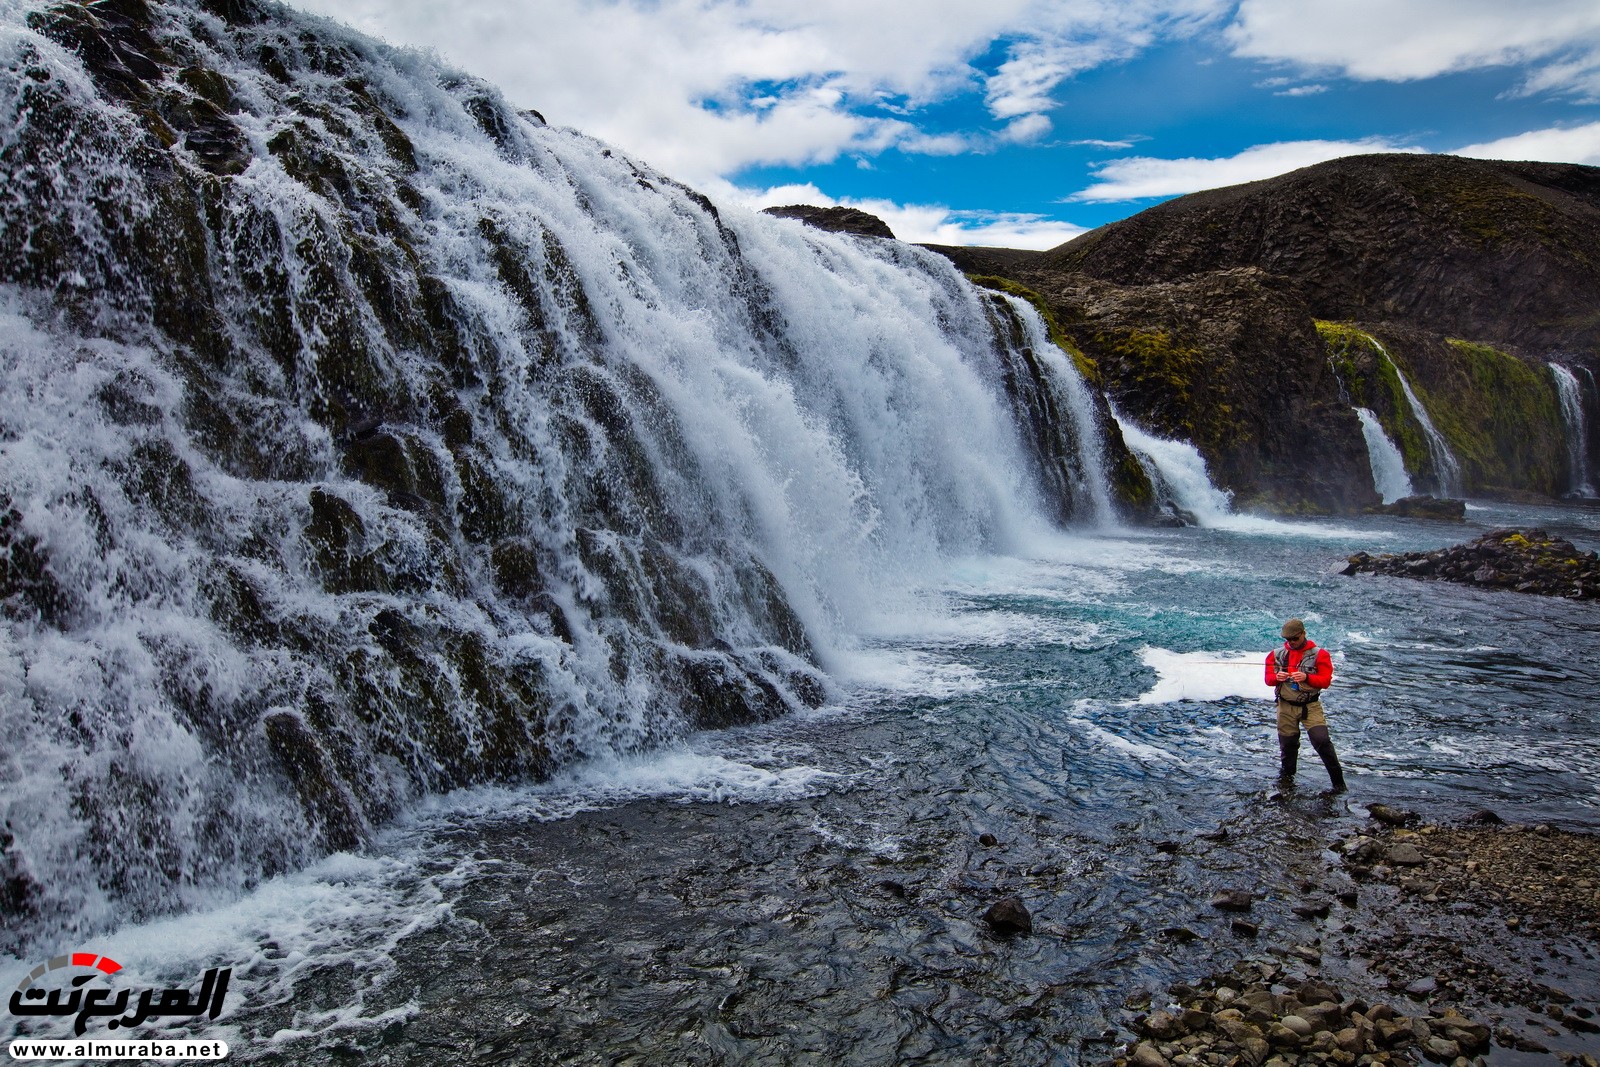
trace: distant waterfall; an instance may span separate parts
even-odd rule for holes
[[[1192,443],[1155,436],[1118,414],[1116,417],[1127,445],[1153,473],[1152,480],[1159,492],[1167,492],[1177,507],[1193,516],[1200,526],[1222,526],[1233,514],[1230,498],[1212,482],[1203,457]]]
[[[1367,408],[1356,407],[1355,411],[1360,420],[1365,438],[1374,479],[1374,487],[1386,504],[1397,500],[1414,495],[1414,490],[1400,450],[1388,436],[1375,414]]]
[[[1446,441],[1436,428],[1405,375],[1379,342],[1373,337],[1373,343],[1394,370],[1412,414],[1423,431],[1429,450],[1436,482],[1436,493],[1441,496],[1459,496],[1461,491],[1461,477],[1459,463],[1451,452]]]
[[[1115,511],[1106,465],[1105,439],[1090,391],[1073,359],[1050,338],[1048,328],[1037,309],[1028,301],[1015,296],[1003,295],[1023,325],[1028,345],[1048,374],[1047,383],[1053,395],[1056,417],[1051,420],[1055,433],[1067,428],[1071,435],[1071,447],[1068,451],[1075,467],[1073,500],[1087,503],[1087,515],[1079,514],[1093,525],[1106,526],[1115,522]]]
[[[1549,366],[1556,381],[1559,400],[1566,429],[1566,440],[1569,460],[1571,496],[1592,497],[1597,495],[1589,463],[1589,429],[1581,387],[1577,378],[1569,368],[1550,361]]]

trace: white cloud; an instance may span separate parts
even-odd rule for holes
[[[1083,227],[1033,214],[963,211],[940,205],[913,204],[905,205],[883,199],[834,199],[810,183],[779,186],[761,190],[748,190],[719,182],[717,198],[740,202],[757,209],[791,204],[810,204],[823,207],[846,206],[869,212],[884,220],[898,238],[907,242],[1035,249],[1049,249],[1087,231]]]
[[[1310,140],[1253,146],[1231,157],[1165,159],[1150,157],[1131,157],[1110,161],[1095,168],[1096,183],[1065,199],[1080,202],[1115,202],[1176,195],[1268,178],[1320,162],[1349,155],[1379,152],[1422,152],[1420,148],[1404,146],[1380,137],[1353,141]]]
[[[1275,96],[1295,97],[1320,94],[1328,91],[1328,86],[1321,84],[1309,84],[1290,87],[1274,92]]]
[[[1575,163],[1600,166],[1600,121],[1580,126],[1537,130],[1457,149],[1454,154],[1477,158],[1503,160],[1528,160]]]
[[[292,0],[300,7],[329,15],[395,43],[426,47],[500,87],[515,106],[537,108],[554,124],[577,127],[687,181],[700,182],[753,165],[802,165],[896,149],[927,154],[982,151],[1043,136],[1054,92],[1064,78],[1098,64],[1130,57],[1163,35],[1186,33],[1228,11],[1227,0],[876,0],[476,0],[450,6],[432,0]],[[912,119],[923,104],[981,90],[1001,128],[956,133],[921,129]],[[988,77],[970,64],[998,41],[1011,41],[1006,61]]]
[[[1061,0],[1043,5],[1020,39],[1010,47],[1007,59],[986,83],[986,102],[991,114],[1002,120],[1043,113],[1057,106],[1053,95],[1062,82],[1089,69],[1130,58],[1165,36],[1180,37],[1190,35],[1223,16],[1232,5],[1221,0]]]
[[[1360,80],[1405,81],[1488,67],[1530,64],[1533,68],[1524,81],[1525,91],[1565,90],[1589,97],[1600,95],[1600,5],[1588,0],[1521,0],[1513,5],[1501,0],[1243,0],[1228,34],[1237,55],[1338,72]]]
[[[1027,143],[1039,139],[1052,130],[1052,121],[1045,115],[1036,113],[1021,116],[1010,122],[998,135],[1000,141],[1013,143]]]

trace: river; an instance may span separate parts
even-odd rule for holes
[[[1570,709],[1600,703],[1600,681],[1584,667],[1596,625],[1593,605],[1400,579],[1338,576],[1341,558],[1357,550],[1408,551],[1456,543],[1495,525],[1540,525],[1587,548],[1600,544],[1600,510],[1473,505],[1464,526],[1376,517],[1064,536],[1023,558],[966,559],[929,586],[922,609],[862,641],[849,660],[849,695],[818,711],[755,727],[703,733],[652,755],[582,764],[541,785],[447,793],[388,829],[367,853],[337,855],[207,910],[115,930],[94,946],[150,980],[232,965],[236,998],[219,1026],[240,1062],[774,1063],[1077,1063],[1105,1057],[1125,996],[1218,968],[1251,951],[1206,904],[1217,888],[1244,886],[1263,896],[1254,918],[1290,941],[1316,932],[1289,910],[1330,835],[1378,799],[1447,819],[1487,807],[1510,820],[1593,830],[1600,807],[1600,724]],[[1275,746],[1260,664],[1289,613],[1335,654],[1336,682],[1326,701],[1351,792],[1333,797],[1308,746],[1297,791],[1277,794]],[[1018,893],[1035,915],[1034,935],[1001,942],[984,931],[981,912],[1003,893]],[[1,987],[29,964],[0,964]]]

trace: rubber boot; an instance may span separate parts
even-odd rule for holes
[[[1280,772],[1278,780],[1285,785],[1292,784],[1296,773],[1299,748],[1299,736],[1287,737],[1279,735],[1278,739],[1280,751]]]
[[[1344,793],[1347,789],[1341,767],[1326,727],[1312,727],[1308,731],[1311,744],[1321,759],[1329,775],[1332,791],[1336,793]]]

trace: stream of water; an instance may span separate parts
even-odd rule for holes
[[[1535,522],[1591,548],[1600,543],[1600,510],[1471,507],[1466,526],[1382,518],[1058,537],[1021,554],[961,559],[925,590],[925,603],[854,650],[858,686],[839,704],[757,727],[699,734],[655,754],[585,763],[540,786],[456,791],[419,808],[362,854],[340,854],[213,909],[116,930],[93,944],[149,980],[231,964],[238,997],[224,1028],[240,1062],[337,1063],[352,1055],[419,1064],[449,1053],[491,1062],[786,1063],[1071,1063],[1094,1054],[1125,993],[1227,963],[1243,951],[1202,905],[1215,887],[1245,883],[1264,895],[1262,921],[1295,930],[1293,883],[1330,829],[1377,798],[1447,816],[1488,807],[1513,820],[1592,828],[1600,811],[1600,726],[1568,708],[1600,700],[1600,684],[1581,665],[1595,624],[1592,605],[1397,579],[1339,577],[1331,568],[1355,549],[1413,550],[1455,543],[1482,527]],[[1326,704],[1352,789],[1344,798],[1321,795],[1320,768],[1307,756],[1298,800],[1267,803],[1276,761],[1261,664],[1286,614],[1298,614],[1335,656],[1336,680]],[[1003,944],[982,933],[981,911],[999,892],[1019,892],[1037,918],[1036,936]],[[0,964],[0,989],[15,981],[28,960]],[[1160,935],[1180,926],[1202,935],[1190,945]]]

